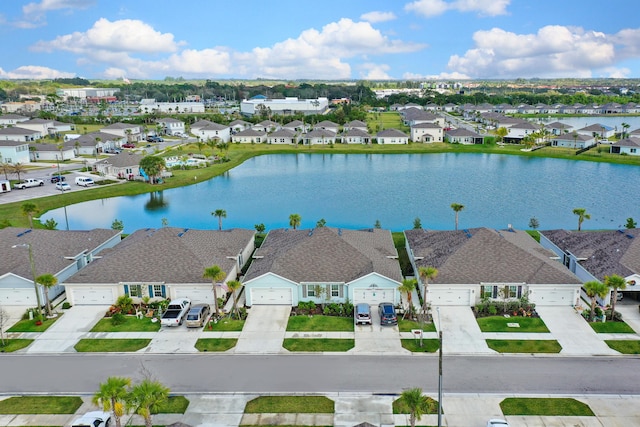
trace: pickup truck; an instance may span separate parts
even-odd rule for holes
[[[15,184],[14,183],[14,188],[17,189],[23,189],[33,187],[42,186],[44,185],[44,181],[40,179],[34,179],[28,178],[30,179],[25,179]]]
[[[111,414],[107,412],[97,411],[91,411],[93,412],[88,412],[73,421],[71,425],[73,427],[109,427],[111,419]]]
[[[166,326],[181,326],[191,306],[191,301],[187,298],[178,298],[171,301],[161,318],[161,325]]]

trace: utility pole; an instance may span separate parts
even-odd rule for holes
[[[438,393],[438,427],[442,427],[442,397],[443,375],[442,363],[443,361],[443,351],[442,347],[443,341],[442,329],[440,319],[440,307],[437,307],[438,318],[439,340],[439,370]]]

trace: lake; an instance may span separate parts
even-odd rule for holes
[[[640,222],[640,168],[635,166],[491,154],[448,153],[444,154],[304,154],[261,155],[251,159],[221,176],[190,186],[142,195],[96,200],[66,207],[70,229],[109,228],[115,218],[122,220],[128,233],[137,229],[161,227],[164,217],[170,226],[190,228],[217,228],[217,219],[210,214],[217,209],[226,209],[227,217],[223,219],[223,228],[241,227],[253,229],[255,224],[264,223],[268,229],[288,227],[289,215],[296,212],[302,219],[301,228],[312,228],[322,217],[328,226],[347,228],[369,228],[379,221],[382,227],[396,231],[412,228],[415,218],[420,218],[423,229],[454,229],[455,214],[449,205],[456,202],[465,206],[459,215],[460,228],[480,227],[505,228],[510,224],[515,228],[526,229],[532,216],[538,218],[540,229],[577,228],[577,217],[571,212],[575,208],[585,208],[592,218],[583,223],[583,229],[622,228],[629,216]],[[66,228],[63,208],[42,215],[42,222],[51,217],[58,222],[60,230]]]

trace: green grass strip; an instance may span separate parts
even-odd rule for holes
[[[561,345],[555,340],[502,340],[488,339],[486,340],[488,347],[500,353],[559,353],[562,349]]]
[[[412,339],[401,339],[401,343],[402,347],[412,352],[419,353],[432,353],[438,351],[439,347],[439,339],[423,339],[423,345],[424,346],[420,347],[420,340],[411,338]]]
[[[300,352],[345,352],[355,347],[355,340],[353,339],[316,338],[285,338],[282,346],[289,351]]]
[[[549,331],[542,319],[529,317],[517,317],[517,316],[506,318],[503,316],[492,316],[488,317],[477,318],[477,322],[482,332],[502,332],[525,333],[548,333]],[[518,327],[509,326],[509,324],[518,324]]]
[[[605,340],[605,342],[610,348],[623,354],[640,354],[640,341],[636,340]]]
[[[40,325],[36,325],[36,320],[30,320],[28,319],[19,321],[6,331],[9,332],[43,332],[47,330],[50,326],[58,320],[61,316],[60,315],[56,317],[48,319],[44,319]]]
[[[354,320],[350,317],[342,317],[318,315],[309,316],[304,315],[290,316],[287,327],[287,331],[304,332],[350,332],[354,331]]]
[[[0,351],[5,353],[14,352],[18,350],[22,349],[30,345],[34,340],[32,339],[5,339],[5,345],[0,344]]]
[[[210,331],[237,332],[242,331],[246,320],[239,320],[228,318],[224,318],[216,322],[210,322],[206,324],[203,330],[206,332]]]
[[[617,322],[609,321],[607,322],[590,322],[589,324],[594,331],[598,333],[630,333],[632,334],[636,332],[628,325],[624,322]]]
[[[595,416],[589,406],[572,398],[506,398],[500,404],[503,414],[507,416],[511,415],[536,416]]]
[[[83,402],[81,398],[77,396],[21,396],[19,397],[13,397],[0,401],[0,414],[73,414],[79,409]]]
[[[171,414],[173,413],[180,414],[184,414],[189,405],[189,401],[186,397],[182,396],[170,396],[168,400],[164,403],[159,406],[156,411],[152,412],[155,414],[167,413]]]
[[[156,332],[160,330],[161,325],[159,321],[153,322],[152,323],[151,318],[146,318],[139,319],[134,316],[124,316],[124,323],[114,325],[111,318],[103,318],[92,328],[90,332]]]
[[[223,352],[235,347],[237,343],[237,339],[233,338],[202,338],[197,340],[195,347],[198,351],[205,352]]]
[[[245,407],[245,413],[335,413],[335,402],[323,396],[262,396],[248,402]]]
[[[151,339],[82,339],[73,347],[79,352],[134,352],[146,347],[151,341]]]
[[[400,332],[410,332],[415,329],[421,329],[425,332],[436,332],[435,324],[431,322],[427,323],[423,323],[410,320],[403,319],[399,319],[398,326]]]
[[[424,414],[438,414],[438,401],[430,397],[426,397],[427,405],[427,412]],[[392,404],[393,414],[408,414],[408,412],[404,410],[401,398],[397,398],[399,399],[394,400]]]

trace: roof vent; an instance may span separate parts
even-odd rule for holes
[[[178,232],[178,237],[182,237],[184,234],[184,232],[180,232],[179,234]]]
[[[472,237],[472,235],[468,229],[465,229],[463,230],[467,237],[470,238]]]
[[[312,236],[313,234],[314,229],[311,229],[308,234],[308,236]]]
[[[626,234],[626,237],[630,239],[633,239],[634,237],[634,236],[630,234]]]
[[[338,230],[338,235],[341,236],[342,234],[342,230],[340,227]]]

